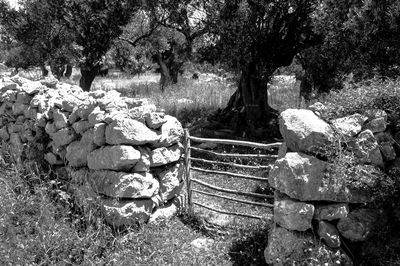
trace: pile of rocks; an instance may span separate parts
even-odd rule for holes
[[[270,233],[268,246],[265,251],[266,262],[271,264],[282,265],[308,261],[313,264],[312,260],[319,256],[321,261],[330,265],[351,265],[352,261],[343,250],[343,239],[352,242],[366,241],[377,221],[382,215],[379,210],[360,207],[374,200],[372,190],[384,175],[373,173],[383,173],[379,170],[387,166],[396,159],[393,136],[386,131],[387,123],[387,114],[381,110],[369,110],[364,114],[355,114],[328,122],[321,119],[318,115],[318,111],[290,109],[281,113],[280,120],[280,128],[284,141],[279,153],[279,157],[269,174],[269,183],[275,189],[274,218],[274,226]],[[343,145],[355,157],[351,158],[342,157],[342,161],[353,159],[369,173],[348,176],[344,173],[338,172],[341,166],[335,165],[321,155],[321,151],[334,154],[333,149],[342,149]],[[338,139],[345,141],[347,145],[335,143]],[[317,238],[314,233],[318,234]]]
[[[158,111],[155,106],[144,99],[121,97],[117,91],[101,91],[83,92],[80,87],[62,83],[50,78],[39,81],[31,81],[18,76],[4,78],[0,84],[0,139],[11,144],[15,160],[44,158],[54,168],[67,166],[69,175],[78,183],[91,189],[94,195],[101,199],[101,204],[106,220],[114,226],[130,225],[139,221],[146,221],[164,214],[162,206],[166,205],[176,211],[179,203],[176,199],[180,195],[183,185],[183,166],[181,162],[182,146],[179,142],[184,133],[180,122],[175,118]]]

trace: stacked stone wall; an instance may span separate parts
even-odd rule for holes
[[[124,226],[155,219],[169,212],[176,213],[179,208],[183,183],[183,170],[184,166],[181,162],[182,146],[180,141],[184,133],[180,122],[175,118],[157,110],[156,106],[143,99],[123,97],[116,91],[101,91],[84,92],[80,87],[59,82],[50,78],[38,81],[31,81],[18,76],[3,78],[0,84],[0,139],[5,143],[9,143],[14,157],[19,163],[26,159],[44,160],[54,168],[67,170],[68,176],[83,190],[87,189],[83,195],[100,199],[102,210],[107,221],[114,226]]]
[[[387,128],[387,114],[382,110],[367,110],[362,114],[355,114],[330,121],[325,121],[319,117],[321,105],[317,105],[314,110],[289,109],[280,114],[280,130],[284,139],[278,158],[269,174],[269,183],[275,190],[274,217],[274,226],[270,233],[268,246],[265,251],[266,262],[275,265],[290,265],[298,263],[306,265],[353,265],[352,259],[345,243],[360,243],[367,240],[379,220],[384,220],[384,212],[367,206],[375,200],[374,188],[385,178],[384,169],[393,166],[398,160],[396,152],[396,142]],[[351,161],[355,163],[353,168],[348,167]]]

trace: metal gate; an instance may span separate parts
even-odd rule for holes
[[[243,146],[253,148],[257,148],[265,150],[270,150],[279,147],[282,143],[276,143],[266,144],[253,142],[222,139],[201,138],[190,136],[189,132],[186,128],[185,133],[185,174],[187,189],[187,211],[189,214],[193,214],[193,206],[195,205],[217,212],[224,214],[239,216],[258,219],[262,219],[264,217],[255,215],[243,213],[232,212],[221,210],[193,201],[193,192],[208,196],[215,197],[231,201],[252,205],[260,206],[269,208],[273,208],[273,204],[248,200],[212,193],[206,191],[193,188],[193,183],[195,183],[202,187],[227,194],[245,196],[261,199],[272,199],[274,195],[268,195],[257,193],[240,191],[236,190],[219,187],[205,182],[196,178],[192,178],[191,173],[193,171],[209,174],[223,175],[250,180],[268,182],[268,178],[225,171],[210,170],[192,166],[192,162],[200,162],[208,164],[228,165],[235,168],[250,169],[256,169],[265,168],[266,171],[272,165],[262,166],[253,166],[228,162],[209,160],[193,157],[191,152],[195,151],[203,153],[207,153],[218,158],[220,157],[239,158],[277,158],[277,155],[271,154],[260,154],[220,153],[191,146],[191,142],[221,144]]]

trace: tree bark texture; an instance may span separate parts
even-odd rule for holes
[[[249,63],[242,71],[237,90],[231,97],[227,107],[225,108],[224,113],[230,116],[230,126],[235,128],[236,132],[244,135],[259,138],[278,137],[280,136],[277,124],[278,112],[269,106],[268,101],[268,80],[262,77],[254,63]],[[268,77],[272,75],[273,71],[268,76]]]

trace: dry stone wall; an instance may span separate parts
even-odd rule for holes
[[[117,91],[101,91],[83,92],[80,87],[61,83],[51,78],[38,81],[31,81],[18,76],[3,78],[0,84],[0,139],[10,144],[14,158],[19,161],[26,159],[43,159],[53,167],[67,169],[68,174],[79,187],[83,196],[100,198],[102,210],[107,221],[114,226],[123,226],[167,216],[178,211],[181,198],[180,194],[183,186],[183,166],[181,162],[182,148],[180,141],[183,135],[183,130],[179,121],[175,118],[157,110],[156,106],[143,99],[121,97]]]
[[[275,190],[274,217],[274,227],[270,232],[268,245],[265,251],[266,262],[275,265],[290,265],[300,263],[311,265],[352,265],[352,260],[344,251],[346,247],[343,242],[361,242],[367,240],[378,220],[384,216],[380,210],[368,208],[367,203],[374,201],[374,189],[385,175],[381,175],[383,168],[392,164],[397,160],[393,137],[387,130],[387,114],[382,110],[367,110],[365,114],[356,114],[326,122],[318,116],[322,104],[316,104],[313,110],[288,109],[280,114],[280,128],[284,141],[279,152],[278,158],[269,174],[269,183]],[[361,171],[347,172],[346,164],[353,160]],[[333,157],[338,156],[336,161],[328,160],[323,154]]]

